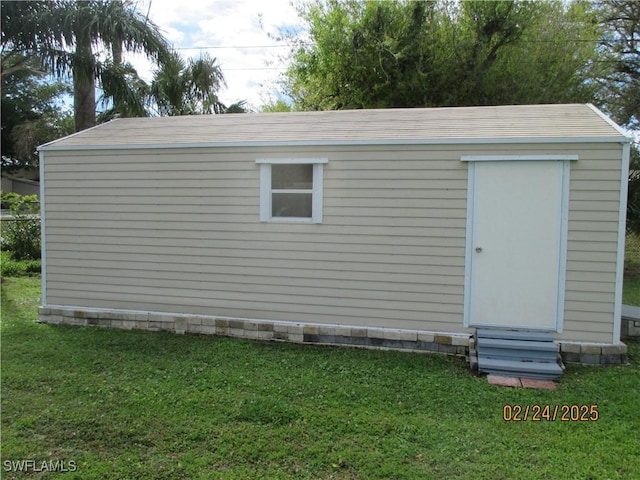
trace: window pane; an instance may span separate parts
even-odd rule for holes
[[[312,194],[300,194],[278,193],[272,193],[272,217],[287,217],[310,218],[312,217]]]
[[[275,164],[271,166],[272,176],[272,189],[312,189],[313,185],[313,164],[295,164],[291,165],[285,164]]]

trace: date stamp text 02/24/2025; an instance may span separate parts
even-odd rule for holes
[[[504,404],[502,411],[502,417],[504,421],[514,422],[525,421],[537,421],[588,422],[598,421],[600,417],[597,404],[585,405],[572,404],[552,405],[534,404],[528,405],[512,404]]]

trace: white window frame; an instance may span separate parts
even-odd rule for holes
[[[323,166],[328,163],[328,158],[269,158],[265,159],[257,159],[256,163],[260,165],[260,222],[299,223],[314,223],[318,224],[322,223],[323,217]],[[275,190],[271,188],[271,166],[275,164],[286,164],[290,165],[313,164],[313,180],[312,189],[308,190]],[[272,217],[272,193],[312,193],[312,217]]]

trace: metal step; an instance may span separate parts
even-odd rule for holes
[[[513,350],[521,350],[547,352],[552,352],[557,353],[558,349],[556,344],[552,341],[535,341],[519,340],[500,338],[481,338],[483,337],[477,339],[477,346],[483,348],[491,348]]]
[[[518,360],[526,361],[557,362],[558,351],[513,350],[513,349],[488,348],[482,347],[481,352],[481,356],[488,358],[498,358]]]
[[[528,330],[502,329],[484,329],[478,328],[476,332],[476,337],[478,340],[481,338],[507,339],[512,340],[518,340],[552,342],[553,338],[550,333],[538,331]]]
[[[550,379],[557,379],[563,374],[563,368],[559,353],[559,348],[549,333],[536,331],[503,329],[478,329],[476,333],[476,350],[478,371],[486,373],[509,376]]]
[[[483,358],[479,356],[478,361],[478,367],[480,371],[493,374],[510,376],[556,379],[563,375],[563,369],[555,362],[528,362],[489,358]]]

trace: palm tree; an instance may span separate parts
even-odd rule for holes
[[[95,92],[96,80],[104,70],[104,66],[97,60],[94,49],[105,47],[111,51],[114,68],[111,73],[115,75],[122,64],[122,51],[143,52],[156,61],[162,61],[168,54],[168,45],[157,26],[139,12],[131,0],[114,1],[110,0],[56,0],[46,1],[2,2],[2,47],[26,54],[37,56],[48,69],[61,77],[72,73],[74,92],[74,115],[76,132],[96,124],[96,103]],[[113,95],[113,100],[117,107],[126,97]]]
[[[190,101],[189,89],[187,77],[187,64],[174,50],[156,72],[154,72],[154,78],[150,86],[151,94],[157,107],[158,115],[165,116],[186,115],[194,113],[193,106]]]
[[[221,104],[221,113],[228,113],[226,114],[235,113],[246,113],[249,111],[247,105],[247,100],[242,100],[227,106]]]
[[[149,116],[148,108],[150,101],[149,85],[139,77],[134,67],[128,63],[117,64],[113,62],[102,64],[99,72],[102,95],[99,102],[105,109],[97,115],[97,121],[101,123],[116,117],[142,117]]]
[[[232,113],[246,113],[245,101],[241,101],[227,107],[219,99],[217,94],[221,86],[225,85],[223,73],[216,59],[205,53],[198,58],[185,61],[176,52],[172,52],[169,57],[154,74],[154,78],[151,84],[151,95],[160,115],[174,116],[180,115]]]
[[[220,105],[218,98],[217,93],[221,86],[226,84],[221,68],[216,63],[217,59],[210,57],[206,52],[198,58],[190,60],[187,70],[187,77],[189,81],[190,92],[190,96],[199,113],[206,114],[216,113],[216,107]]]

